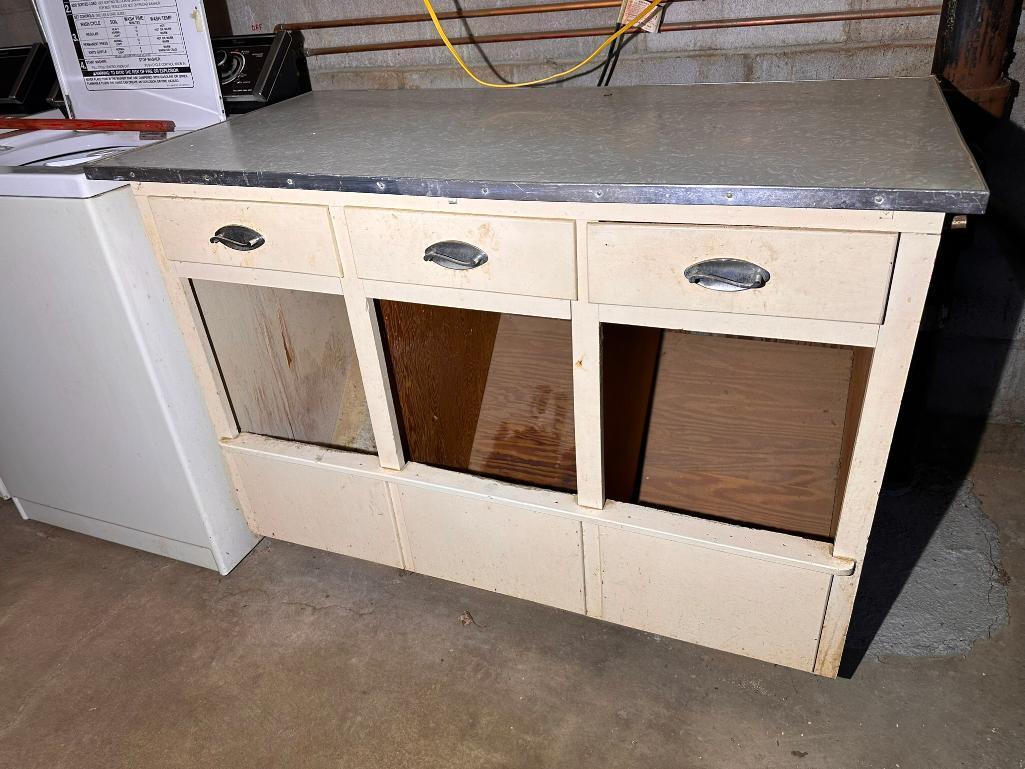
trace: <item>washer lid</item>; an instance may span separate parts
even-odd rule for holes
[[[198,129],[224,120],[223,104],[203,4],[197,0],[33,0],[43,33],[49,45],[71,118],[156,119],[174,120],[177,131]]]

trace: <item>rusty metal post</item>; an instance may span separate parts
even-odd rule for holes
[[[997,118],[1005,117],[1009,113],[1019,85],[1006,75],[1013,53],[1015,37],[1022,9],[1022,0],[944,0],[934,56],[933,71],[966,98]]]

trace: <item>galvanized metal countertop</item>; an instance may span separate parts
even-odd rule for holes
[[[552,201],[705,204],[982,213],[988,190],[952,119],[934,78],[889,79],[605,88],[557,88],[502,91],[475,89],[416,91],[324,91],[310,93],[203,130],[87,165],[87,176],[100,179],[363,192],[423,196]]]

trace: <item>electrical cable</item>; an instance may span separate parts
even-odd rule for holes
[[[598,87],[602,87],[607,73],[609,69],[616,46],[616,42],[614,42],[607,50],[604,64],[601,71],[597,84]],[[613,32],[618,32],[621,27],[621,24],[617,23]]]
[[[611,46],[610,45],[610,50],[614,47],[615,49],[611,57],[611,64],[608,72],[605,78],[604,86],[609,86],[619,61],[621,52],[625,46],[627,41],[627,37],[622,37]]]
[[[607,38],[587,57],[575,65],[563,71],[538,79],[516,83],[496,83],[483,80],[470,69],[452,44],[444,31],[430,0],[422,0],[440,38],[449,52],[467,75],[480,85],[495,88],[514,88],[537,85],[565,77],[577,71],[589,63],[614,42],[619,39],[638,23],[642,20],[664,0],[653,0],[635,17]]]

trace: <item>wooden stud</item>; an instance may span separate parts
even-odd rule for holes
[[[588,303],[587,282],[587,221],[576,221],[575,226],[576,267],[578,300],[571,305],[574,418],[574,431],[577,479],[577,503],[585,507],[601,509],[605,502],[603,458],[601,375],[601,333],[597,306]]]
[[[581,524],[581,534],[584,576],[585,607],[586,615],[600,619],[603,615],[602,595],[603,591],[602,580],[602,565],[600,545],[600,526],[594,522],[583,520]]]

